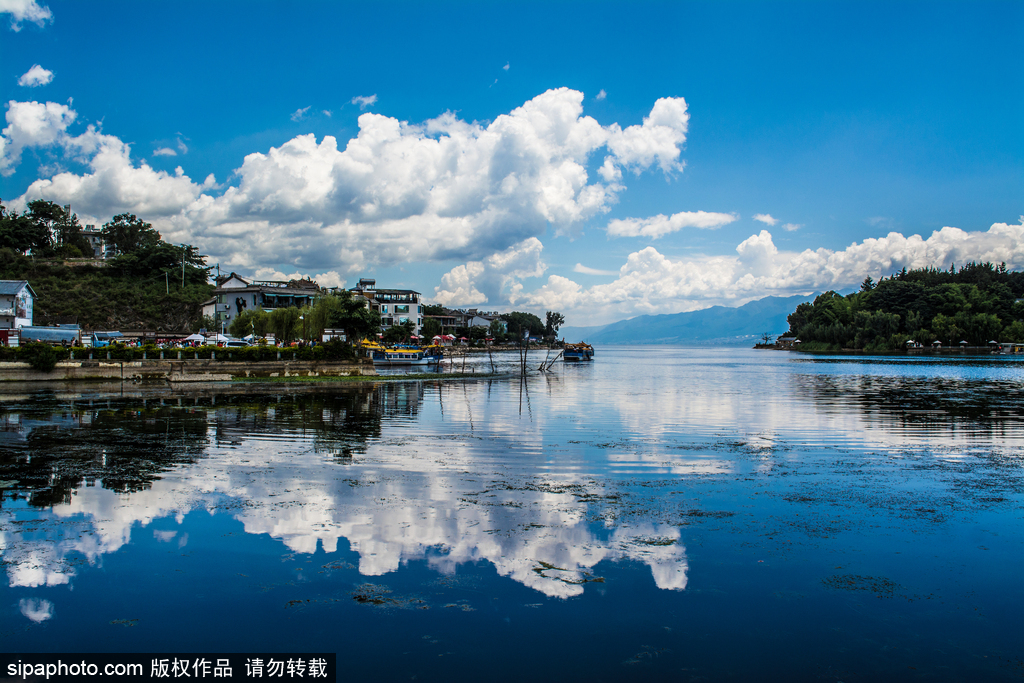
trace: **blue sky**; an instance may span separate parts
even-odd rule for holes
[[[224,269],[267,279],[300,273],[335,286],[373,275],[380,285],[411,287],[445,304],[504,310],[562,310],[574,326],[607,322],[644,313],[667,313],[850,285],[903,268],[988,258],[1024,268],[1024,55],[1024,2],[916,3],[721,2],[623,3],[47,2],[0,0],[0,83],[6,114],[0,170],[0,198],[17,209],[36,197],[69,203],[81,217],[99,224],[126,210],[150,221],[171,241],[195,243]]]

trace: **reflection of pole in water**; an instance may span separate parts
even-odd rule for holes
[[[528,387],[527,382],[527,378],[525,374],[521,375],[519,403],[519,414],[522,415],[523,395],[525,391],[527,402],[528,414],[532,422],[532,409],[530,404]]]
[[[469,418],[470,428],[471,431],[474,431],[474,427],[473,420],[471,404],[466,389],[466,382],[459,382],[462,386],[465,400],[466,400],[467,410]]]

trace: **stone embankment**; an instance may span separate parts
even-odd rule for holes
[[[278,361],[242,362],[188,359],[184,360],[144,360],[130,361],[108,360],[71,360],[58,362],[51,372],[36,371],[27,362],[0,362],[0,381],[65,381],[118,380],[127,381],[160,380],[172,382],[199,382],[226,381],[237,378],[322,377],[335,377],[377,375],[370,361],[339,362],[335,361]]]

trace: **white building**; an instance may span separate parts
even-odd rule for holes
[[[374,279],[362,278],[356,287],[350,290],[353,294],[361,296],[367,299],[369,308],[380,313],[382,330],[411,321],[414,328],[413,334],[419,335],[423,324],[421,294],[415,290],[395,289],[377,289]]]
[[[83,256],[99,259],[111,258],[113,256],[112,249],[106,245],[102,233],[102,229],[92,224],[87,224],[82,229],[82,235],[88,240],[93,251],[92,255],[86,254]]]
[[[14,329],[32,326],[33,312],[33,304],[36,294],[27,281],[21,280],[0,280],[0,329]]]
[[[229,275],[219,278],[214,293],[214,298],[203,304],[202,315],[212,317],[216,322],[216,332],[225,331],[233,319],[244,310],[260,308],[269,312],[278,308],[295,307],[301,308],[312,304],[321,291],[317,284],[311,280],[273,281],[248,281],[233,272]]]

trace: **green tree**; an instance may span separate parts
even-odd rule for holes
[[[421,308],[422,314],[425,316],[439,316],[444,315],[444,307],[439,304],[424,304]]]
[[[557,337],[559,327],[566,321],[564,317],[560,312],[546,311],[545,337]]]
[[[488,334],[495,342],[500,343],[505,342],[506,335],[504,327],[499,320],[493,320],[488,329]]]
[[[424,320],[421,330],[422,335],[428,340],[431,340],[433,337],[441,334],[441,325],[435,318],[428,318]]]
[[[261,308],[249,310],[244,310],[235,317],[230,324],[229,331],[232,336],[240,338],[253,334],[257,337],[264,337],[271,328],[271,323],[270,314]]]
[[[404,343],[408,342],[409,338],[413,333],[415,328],[414,324],[410,321],[390,327],[384,331],[382,341],[387,344]]]
[[[125,254],[130,254],[143,249],[154,247],[161,241],[160,233],[155,230],[150,223],[141,220],[134,215],[125,213],[114,216],[112,220],[104,225],[102,229],[102,235],[107,245],[112,247],[116,255]]]
[[[49,245],[50,241],[49,231],[46,227],[34,221],[27,212],[20,215],[15,212],[9,212],[0,201],[0,248],[8,248],[22,255],[31,248],[35,252],[46,249]]]
[[[956,323],[954,318],[940,313],[934,317],[931,324],[931,328],[938,340],[948,344],[956,344],[962,334],[962,330]]]
[[[789,336],[799,336],[803,328],[810,322],[813,305],[807,302],[803,302],[798,304],[794,312],[790,314],[787,318],[790,326],[789,331]]]
[[[59,225],[65,221],[65,212],[63,208],[51,201],[39,199],[29,202],[25,216],[46,232],[47,238],[45,245],[40,245],[41,248],[51,250],[58,246],[55,237]]]
[[[318,335],[325,329],[341,329],[345,331],[346,339],[353,343],[368,337],[374,336],[380,331],[381,319],[379,312],[367,308],[365,299],[346,290],[342,290],[337,293],[318,299],[311,317],[319,327]]]
[[[276,339],[280,342],[286,342],[294,340],[301,336],[301,322],[299,319],[300,313],[298,307],[288,307],[273,310],[270,314],[270,329],[274,334]],[[298,334],[295,333],[296,324],[298,324]]]
[[[28,209],[22,216],[22,225],[34,235],[31,239],[33,253],[42,256],[52,256],[75,257],[93,253],[90,244],[83,234],[77,216],[54,202],[47,200],[38,199],[28,203]]]
[[[514,334],[520,339],[524,336],[524,332],[528,331],[532,335],[543,335],[545,331],[545,325],[535,314],[513,311],[513,312],[502,314],[500,317],[507,322],[509,331]]]
[[[1024,343],[1024,322],[1017,320],[1005,328],[1004,329],[1002,335],[1003,339],[999,341],[1019,343]]]
[[[216,330],[217,324],[214,318],[208,315],[203,315],[196,319],[191,326],[191,332],[197,333],[201,330],[207,330],[212,331]]]
[[[195,247],[188,245],[178,246],[159,241],[140,248],[132,252],[119,255],[112,259],[109,267],[119,272],[122,276],[139,279],[158,277],[166,283],[181,283],[183,273],[185,285],[206,283],[209,276],[209,269],[205,265],[205,256],[200,255]]]

